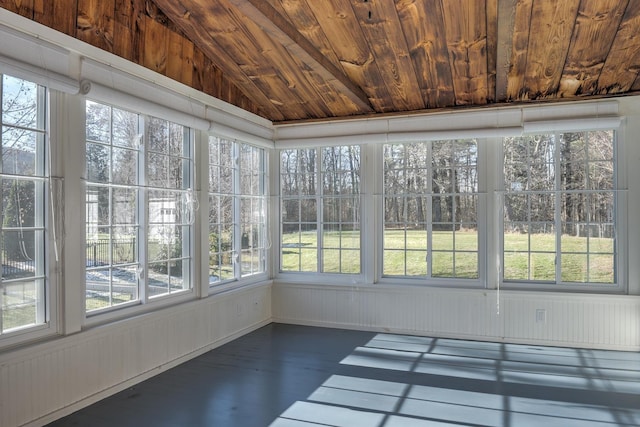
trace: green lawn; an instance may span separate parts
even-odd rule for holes
[[[528,280],[555,281],[555,238],[553,234],[537,234],[531,236],[519,233],[507,233],[505,237],[504,275],[507,280]],[[564,235],[561,244],[562,252],[561,279],[565,282],[578,282],[613,283],[613,239],[569,236]],[[476,231],[463,230],[454,232],[446,231],[434,231],[432,241],[432,277],[478,278],[477,257],[478,245]],[[427,233],[423,230],[386,230],[384,234],[384,275],[392,275],[427,276]],[[323,234],[324,246],[324,265],[322,271],[329,272],[358,273],[360,269],[359,254],[359,232],[327,232]],[[282,235],[282,271],[319,271],[317,264],[317,235],[315,231],[299,233],[290,233]]]
[[[26,282],[22,283],[5,284],[4,294],[2,300],[2,325],[3,331],[35,324],[36,320],[36,292],[34,282]]]
[[[609,238],[582,237],[563,235],[561,241],[561,278],[562,282],[579,283],[589,282],[598,283],[614,283],[613,267],[614,261],[613,250],[614,240]],[[553,234],[537,234],[530,237],[526,234],[516,233],[505,234],[505,256],[504,275],[506,279],[551,281],[555,281],[556,243]],[[531,254],[525,253],[530,246]]]

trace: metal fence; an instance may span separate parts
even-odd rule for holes
[[[8,256],[7,252],[2,252],[2,278],[8,280],[33,276],[35,271],[35,260],[21,257],[17,259]]]
[[[136,239],[94,239],[86,242],[86,265],[91,267],[119,263],[134,262],[136,253]],[[112,249],[112,257],[110,257],[110,249]]]

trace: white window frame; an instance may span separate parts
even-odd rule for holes
[[[132,301],[85,312],[85,324],[90,326],[99,323],[190,300],[195,298],[197,286],[195,278],[195,228],[193,222],[195,215],[195,197],[193,193],[195,178],[195,130],[164,117],[155,117],[125,106],[120,106],[113,102],[106,102],[97,97],[89,99],[101,105],[130,112],[138,115],[140,134],[140,147],[138,153],[138,178],[136,184],[126,187],[136,190],[138,194],[136,210],[138,231],[137,244],[137,257],[134,261],[140,266],[137,273],[138,291],[138,298]],[[149,214],[149,193],[154,191],[165,191],[180,193],[185,206],[184,221],[174,226],[183,228],[182,255],[182,263],[189,266],[183,273],[182,279],[186,284],[187,288],[152,297],[148,293],[149,266],[151,262],[148,252],[150,219]],[[151,187],[147,175],[150,149],[148,126],[151,119],[164,121],[171,125],[180,125],[184,130],[184,154],[179,158],[188,163],[186,174],[183,168],[183,184],[181,189],[158,186]],[[83,247],[86,247],[86,233],[83,235]],[[86,138],[83,147],[87,145]],[[107,185],[112,185],[111,180]]]
[[[561,195],[567,192],[559,188],[560,171],[560,162],[556,160],[554,164],[556,180],[554,184],[554,189],[547,192],[556,195],[556,211],[554,215],[554,221],[556,245],[555,256],[555,282],[549,282],[532,280],[509,280],[504,278],[504,201],[507,191],[504,187],[504,177],[502,169],[498,173],[494,201],[495,205],[496,219],[495,239],[497,244],[496,256],[499,288],[512,290],[599,293],[613,294],[627,292],[627,264],[628,254],[625,229],[627,229],[626,206],[626,171],[623,164],[625,140],[623,127],[590,127],[584,130],[568,125],[565,132],[561,126],[547,132],[538,128],[534,134],[554,134],[559,141],[559,135],[565,133],[600,131],[614,131],[613,162],[614,172],[612,189],[594,190],[575,190],[585,193],[596,192],[610,192],[614,194],[614,210],[613,214],[615,234],[614,247],[614,269],[615,283],[583,282],[562,282],[561,277],[561,267],[557,261],[561,255],[560,250],[561,222],[558,210],[559,199]],[[504,154],[503,139],[499,140],[496,151],[495,163],[501,165]],[[561,144],[557,144],[555,154],[557,159]]]
[[[364,246],[364,242],[369,240],[364,237],[364,226],[368,223],[364,216],[363,208],[368,199],[365,195],[367,190],[365,175],[368,174],[367,157],[368,149],[366,144],[347,144],[341,145],[334,145],[291,148],[278,150],[277,155],[278,185],[280,197],[279,204],[279,218],[282,218],[283,201],[288,200],[315,200],[316,221],[303,221],[300,217],[296,224],[315,224],[317,237],[316,258],[316,271],[288,270],[282,270],[283,232],[283,221],[279,220],[278,233],[278,252],[277,277],[286,281],[295,281],[306,282],[316,280],[313,278],[324,277],[331,278],[332,284],[361,283],[371,276],[370,271],[371,264],[368,260],[369,256],[374,256]],[[359,221],[352,222],[358,226],[358,249],[338,247],[340,253],[344,250],[358,252],[359,264],[359,272],[323,272],[323,250],[336,250],[336,248],[325,248],[324,243],[323,232],[326,222],[323,214],[324,204],[322,153],[324,149],[337,148],[358,147],[360,164],[359,177],[360,191],[356,194],[349,195],[327,196],[334,199],[353,198],[359,200]],[[282,196],[282,152],[291,150],[316,150],[314,170],[316,186],[315,194],[291,196]],[[339,225],[347,222],[338,221]]]
[[[58,167],[53,160],[59,147],[51,137],[52,134],[56,135],[58,131],[57,111],[52,111],[51,106],[57,103],[58,95],[56,91],[50,89],[38,82],[34,82],[28,76],[6,73],[9,76],[32,83],[38,84],[38,114],[40,123],[37,128],[23,128],[27,131],[33,131],[40,134],[41,152],[36,161],[42,171],[42,176],[24,176],[24,180],[42,184],[35,188],[37,211],[41,212],[40,218],[35,222],[41,225],[34,225],[33,230],[42,230],[42,238],[35,243],[38,248],[36,255],[42,260],[36,262],[36,270],[35,275],[42,283],[42,288],[36,290],[38,294],[36,304],[36,323],[2,333],[2,313],[0,309],[0,348],[16,345],[21,343],[46,337],[57,333],[57,321],[58,317],[57,302],[57,280],[58,276],[55,272],[59,261],[58,221],[60,218],[51,215],[54,202],[58,203],[57,199],[59,195],[60,181],[55,178],[58,172]],[[15,176],[22,179],[20,174],[8,174],[0,173],[3,178],[11,179]],[[0,100],[2,97],[2,91],[4,73],[0,73]],[[0,308],[3,300],[2,291],[0,293]],[[2,110],[0,106],[0,115]]]
[[[225,252],[230,256],[231,276],[221,280],[211,281],[212,270],[209,238],[203,239],[208,242],[200,247],[206,248],[202,255],[208,283],[208,294],[214,294],[238,287],[263,281],[269,279],[269,259],[271,253],[269,239],[269,154],[266,149],[240,139],[221,136],[211,133],[206,140],[206,151],[207,166],[203,183],[207,189],[205,200],[201,201],[200,205],[203,217],[207,219],[203,221],[203,235],[209,236],[212,231],[212,226],[220,226],[220,221],[212,225],[209,220],[209,211],[215,207],[210,204],[211,198],[226,197],[231,199],[232,208],[231,229],[231,247]],[[258,250],[261,268],[255,272],[244,270],[243,265],[243,251],[248,251],[243,246],[243,229],[244,223],[241,213],[244,200],[251,200],[263,206],[257,213],[257,221],[249,223],[263,229],[256,243],[249,250]],[[252,150],[257,150],[260,166],[257,172],[258,180],[257,186],[258,194],[244,194],[242,190],[242,182],[248,174],[243,172],[249,169],[251,176],[251,168],[246,168],[243,163],[241,152],[244,147]],[[231,165],[215,165],[211,164],[211,143],[219,144],[222,142],[230,144],[231,154]],[[216,185],[210,185],[211,173],[210,166],[217,168],[224,167],[230,169],[231,177],[231,183],[229,192],[219,191],[220,187]],[[220,257],[221,252],[217,251],[216,256]],[[219,211],[217,218],[221,219]]]
[[[395,142],[391,139],[383,145],[379,144],[380,159],[376,166],[383,169],[384,149],[387,145],[426,144],[429,177],[427,184],[427,192],[420,193],[427,201],[425,230],[427,234],[428,244],[424,251],[427,258],[427,275],[423,276],[403,275],[384,275],[384,235],[386,223],[384,216],[384,206],[386,195],[384,187],[384,173],[376,175],[380,186],[382,195],[377,207],[380,211],[380,224],[377,228],[379,235],[378,261],[379,265],[377,276],[382,283],[398,283],[416,285],[438,286],[472,288],[486,285],[486,247],[486,184],[487,176],[485,170],[486,146],[484,138],[464,138],[430,139],[408,142]],[[474,140],[476,144],[476,160],[475,171],[478,181],[476,191],[455,193],[464,196],[469,195],[477,198],[477,213],[476,217],[477,237],[477,262],[478,278],[472,278],[432,276],[433,233],[432,198],[436,196],[450,196],[454,193],[433,193],[431,174],[432,168],[431,161],[434,142],[451,142],[464,140]],[[451,254],[458,252],[452,248]]]

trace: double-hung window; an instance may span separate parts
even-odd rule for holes
[[[193,206],[192,184],[193,143],[190,129],[179,124],[87,100],[86,111],[86,170],[87,176],[86,199],[86,311],[93,312],[115,307],[148,302],[155,298],[191,289],[192,230]]]
[[[281,202],[281,272],[311,272],[353,274],[361,274],[361,250],[360,222],[361,212],[360,183],[360,146],[337,146],[320,148],[283,150],[281,154],[280,174]]]
[[[388,144],[384,145],[383,198],[384,220],[382,276],[397,276],[433,279],[479,279],[478,211],[479,207],[477,145],[476,139]]]
[[[618,200],[616,188],[616,155],[615,132],[611,130],[577,132],[551,133],[510,138],[505,138],[503,144],[504,178],[502,279],[506,282],[532,283],[558,285],[592,285],[610,287],[617,283],[616,214]]]
[[[2,264],[0,287],[0,336],[6,336],[28,330],[48,322],[50,315],[47,302],[50,296],[47,276],[45,242],[47,235],[47,190],[49,183],[47,160],[47,89],[35,83],[5,75],[0,75],[1,112],[2,116],[0,189],[1,195],[0,244]]]
[[[267,217],[267,157],[264,149],[241,142],[213,136],[209,136],[209,143],[209,284],[215,286],[228,282],[266,273],[267,247],[268,238],[266,233]]]

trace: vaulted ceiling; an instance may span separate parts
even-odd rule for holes
[[[137,44],[141,58],[172,46],[163,37],[179,36],[186,40],[212,64],[210,72],[238,92],[237,96],[226,95],[226,100],[277,122],[319,119],[493,105],[518,102],[539,102],[630,94],[640,90],[640,1],[631,0],[157,0],[77,0],[77,11],[68,33],[91,42],[96,28],[116,31],[96,18],[95,8],[102,8],[101,17],[113,10],[114,21],[127,15],[140,22],[140,16],[129,10],[142,2],[147,15],[155,8],[168,31],[149,36]],[[180,66],[180,61],[197,68],[197,61],[183,53],[163,56],[164,68]],[[15,8],[16,1],[1,0],[0,7]],[[102,48],[116,52],[113,36]],[[129,28],[133,33],[137,28],[132,22]],[[206,73],[199,78],[208,79],[212,74]],[[190,74],[187,84],[194,84]]]
[[[637,77],[640,64],[640,2],[613,0],[472,0],[152,0],[162,11],[234,81],[251,100],[262,107],[270,119],[274,121],[349,116],[372,113],[405,112],[436,108],[485,105],[500,102],[582,97],[640,90],[640,81]]]

